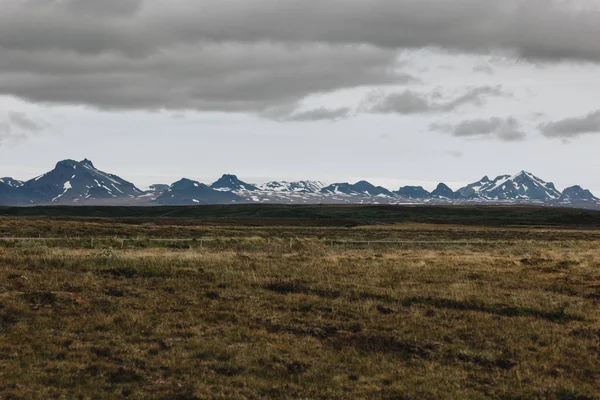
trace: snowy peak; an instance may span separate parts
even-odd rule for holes
[[[156,199],[157,203],[163,205],[183,205],[206,204],[224,204],[236,202],[243,199],[231,192],[216,190],[202,183],[184,178],[170,185],[169,189]]]
[[[480,189],[479,193],[483,198],[498,200],[556,200],[560,198],[561,194],[556,188],[553,183],[548,183],[528,172],[523,171],[513,176],[500,176],[492,183]]]
[[[281,193],[296,193],[303,194],[316,193],[323,189],[325,186],[321,181],[314,181],[306,180],[304,181],[289,182],[285,181],[274,181],[261,185],[258,189],[262,191]]]
[[[493,179],[487,176],[456,191],[441,182],[431,194],[421,186],[405,186],[394,192],[364,180],[356,183],[336,183],[328,186],[318,181],[273,181],[258,186],[244,182],[235,175],[225,174],[210,186],[185,178],[170,185],[156,184],[144,192],[118,176],[98,170],[89,159],[78,161],[67,159],[57,163],[52,171],[25,182],[10,178],[0,178],[0,205],[19,206],[58,204],[65,205],[123,205],[130,206],[252,203],[271,204],[479,204],[534,204],[551,206],[593,208],[600,209],[600,199],[580,186],[572,186],[561,192],[552,184],[524,170],[515,175],[501,175]]]
[[[580,186],[573,186],[564,190],[560,199],[562,201],[599,201],[600,199],[596,197],[588,190],[584,189]]]
[[[355,184],[343,183],[339,183],[328,186],[322,189],[320,193],[327,194],[347,195],[354,196],[361,196],[384,197],[393,197],[394,195],[388,190],[382,187],[374,185],[366,181],[360,181]]]
[[[92,162],[86,159],[80,162],[72,160],[65,160],[58,162],[52,171],[24,183],[22,187],[35,202],[42,203],[61,203],[65,204],[76,203],[83,201],[133,198],[140,196],[144,193],[129,182],[115,175],[104,172],[95,168]]]
[[[0,178],[0,185],[4,185],[8,187],[15,188],[17,188],[23,186],[24,182],[20,181],[14,179],[9,177],[4,177],[6,178]]]
[[[482,179],[467,186],[460,189],[456,192],[459,195],[464,198],[479,198],[481,191],[496,184],[498,180],[510,177],[508,176],[502,176],[497,178],[493,182],[488,176],[484,176]]]
[[[221,191],[230,191],[234,192],[243,191],[255,191],[259,189],[255,186],[242,181],[235,175],[224,174],[221,178],[211,185],[211,188]]]
[[[81,164],[92,169],[96,169],[95,168],[91,160],[88,160],[87,158],[83,160],[82,159]]]

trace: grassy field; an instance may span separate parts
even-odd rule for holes
[[[528,222],[522,209],[472,211],[485,216],[464,220],[436,209],[437,224],[424,219],[395,224],[399,209],[385,217],[385,207],[361,208],[353,217],[342,207],[325,211],[321,218],[308,217],[296,225],[292,217],[265,217],[262,209],[218,218],[198,207],[203,217],[112,216],[81,215],[66,217],[48,212],[0,217],[0,360],[0,399],[289,399],[597,399],[600,392],[600,230],[595,230],[595,214],[582,219],[570,211],[536,210]]]

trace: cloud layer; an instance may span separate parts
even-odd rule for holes
[[[551,138],[556,138],[567,139],[576,137],[587,134],[600,134],[600,110],[599,110],[580,117],[568,118],[539,125],[540,132],[545,136]]]
[[[485,102],[486,98],[493,96],[501,96],[505,94],[500,87],[481,87],[468,90],[464,95],[448,100],[440,100],[438,92],[431,95],[427,95],[408,90],[400,93],[396,93],[380,96],[372,96],[367,101],[367,105],[363,107],[366,111],[374,113],[388,114],[392,113],[404,115],[451,112],[468,105],[480,106]]]
[[[0,119],[0,146],[8,141],[17,141],[22,140],[32,135],[40,133],[48,128],[48,124],[43,121],[40,121],[33,118],[22,112],[9,111],[5,118]]]
[[[454,0],[325,0],[317,1],[279,0],[103,0],[0,0],[0,94],[11,95],[37,102],[81,104],[110,109],[151,109],[158,108],[258,112],[283,104],[292,104],[309,95],[353,87],[396,84],[410,81],[410,77],[398,70],[397,57],[402,50],[434,47],[473,53],[486,53],[491,50],[506,51],[524,59],[556,61],[565,59],[600,62],[600,9],[592,0],[577,3],[554,0]],[[418,110],[428,106],[405,94],[414,109]],[[297,116],[318,119],[325,113]]]
[[[467,137],[490,138],[505,141],[519,141],[525,139],[526,135],[523,131],[520,124],[516,119],[511,117],[507,118],[499,118],[496,117],[488,119],[476,119],[463,121],[455,125],[447,124],[432,124],[430,127],[431,129],[451,134],[456,137]]]

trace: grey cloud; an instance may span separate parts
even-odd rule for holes
[[[506,50],[525,59],[600,61],[600,9],[592,4],[583,9],[582,5],[556,0],[454,0],[333,0],[311,1],[285,0],[102,0],[0,0],[0,94],[11,95],[37,102],[84,104],[96,107],[120,109],[161,108],[259,112],[282,103],[293,103],[308,95],[361,86],[405,83],[411,78],[397,71],[397,55],[401,50],[434,47],[462,52],[481,53]],[[423,107],[421,99],[404,98],[414,108]],[[461,105],[446,104],[449,110]]]
[[[454,111],[462,107],[470,105],[476,106],[480,106],[484,103],[486,98],[492,96],[501,96],[506,94],[498,87],[481,87],[472,89],[460,96],[450,100],[443,101],[437,100],[440,96],[436,93],[432,95],[427,95],[409,90],[403,92],[380,96],[371,96],[363,107],[367,112],[385,114],[394,113],[404,115],[432,113],[442,113]]]
[[[72,49],[90,42],[103,42],[105,46],[90,46],[99,49],[130,50],[133,44],[150,51],[184,43],[193,43],[203,40],[219,42],[251,42],[264,41],[298,43],[315,42],[338,44],[368,44],[378,47],[395,49],[420,48],[433,46],[471,52],[487,52],[491,49],[511,50],[525,58],[600,60],[600,8],[592,1],[574,3],[557,0],[505,0],[501,1],[477,0],[338,0],[308,1],[286,0],[204,0],[200,2],[189,0],[145,0],[142,5],[130,0],[122,7],[117,0],[106,1],[109,9],[132,8],[138,11],[135,18],[115,22],[113,18],[91,18],[80,21],[73,20],[73,8],[104,8],[105,1],[69,0],[71,7],[56,7],[51,4],[61,2],[46,0],[2,0],[3,13],[0,17],[0,45],[19,43],[39,48]],[[39,3],[50,3],[45,7],[40,7]]]
[[[474,72],[484,73],[485,74],[492,75],[494,74],[494,70],[490,65],[486,64],[478,64],[480,65],[476,65],[473,69]]]
[[[283,118],[283,120],[290,121],[304,122],[317,121],[331,121],[346,118],[348,117],[350,112],[350,108],[343,108],[331,109],[322,107],[310,110],[294,113],[290,115]]]
[[[460,151],[447,151],[446,154],[455,158],[462,158],[464,155],[464,153]]]
[[[585,116],[581,117],[568,118],[558,121],[540,124],[538,128],[543,135],[550,138],[557,138],[566,139],[588,134],[600,134],[600,110],[590,113]]]
[[[394,113],[406,115],[426,113],[431,111],[432,106],[429,100],[426,96],[410,90],[408,90],[401,93],[396,93],[385,96],[378,99],[372,99],[373,104],[367,107],[367,111],[374,113],[380,113],[384,114],[389,113]]]
[[[12,140],[12,142],[22,140],[32,135],[40,133],[48,127],[48,124],[43,121],[39,121],[25,114],[25,113],[9,111],[5,119],[0,121],[0,145]]]
[[[111,16],[130,17],[140,11],[142,6],[143,0],[104,0],[100,1],[86,0],[41,0],[56,6],[60,6],[64,7],[68,10],[78,13],[86,14],[94,16]]]
[[[46,122],[36,120],[23,113],[17,112],[9,111],[4,119],[0,121],[0,146],[1,146],[7,143],[16,142],[27,138],[30,136],[35,135],[43,131],[47,126]]]
[[[9,51],[0,58],[0,92],[39,102],[74,104],[86,104],[105,109],[155,109],[159,108],[222,111],[259,112],[276,105],[294,103],[308,95],[363,85],[401,84],[414,80],[410,76],[393,71],[387,66],[395,64],[395,54],[369,46],[351,46],[303,45],[292,47],[266,43],[248,45],[237,43],[201,43],[172,49],[167,49],[142,59],[124,57],[117,54],[102,54],[91,56],[74,53],[62,54]]]
[[[457,98],[450,101],[437,104],[433,104],[434,111],[438,110],[445,112],[454,111],[454,110],[463,106],[470,105],[481,106],[487,97],[494,96],[503,96],[505,94],[500,87],[479,87],[481,88],[476,88],[469,91],[465,94]]]
[[[46,128],[46,124],[41,121],[37,121],[31,118],[24,113],[20,112],[12,112],[12,111],[8,113],[8,124],[13,126],[18,129],[25,132],[32,133],[38,133],[42,131]]]
[[[470,137],[493,138],[504,141],[519,141],[525,139],[526,135],[522,130],[521,124],[516,119],[511,117],[507,118],[496,118],[465,120],[455,125],[449,124],[431,124],[430,129],[448,133],[456,137]]]

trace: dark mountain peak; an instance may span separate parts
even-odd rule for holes
[[[406,186],[401,188],[395,193],[400,196],[405,198],[414,199],[427,199],[431,197],[431,193],[426,190],[421,186]]]
[[[377,187],[367,181],[363,180],[358,182],[353,185],[355,189],[360,190],[369,190],[374,189]]]
[[[92,162],[86,158],[87,159],[81,160],[83,161],[78,161],[71,159],[67,159],[60,161],[56,164],[56,169],[64,168],[71,169],[77,169],[77,167],[86,167],[89,169],[97,170],[96,169]]]
[[[15,188],[18,187],[22,186],[24,183],[25,182],[19,181],[10,177],[3,177],[5,178],[0,178],[0,184]]]
[[[79,163],[81,164],[89,167],[95,169],[95,168],[91,160],[88,160],[87,158],[83,160]]]
[[[74,169],[79,163],[76,161],[71,159],[67,159],[58,162],[55,167],[55,169]]]
[[[560,198],[561,201],[571,201],[569,200],[578,201],[596,201],[600,200],[595,196],[593,195],[591,191],[584,189],[581,186],[577,185],[565,189],[562,194]]]
[[[431,194],[432,197],[440,199],[453,199],[457,197],[456,193],[448,186],[444,183],[440,183],[437,187]]]
[[[499,177],[492,181],[487,175],[478,181],[470,184],[458,190],[457,190],[456,194],[461,197],[468,199],[476,199],[481,197],[481,192],[483,191],[495,182],[503,178],[504,177]]]
[[[514,179],[520,178],[539,179],[536,176],[529,172],[525,170],[522,170],[517,174],[512,177]]]
[[[243,199],[235,194],[227,191],[220,191],[213,189],[206,185],[190,179],[184,178],[170,185],[170,188],[157,198],[158,204],[167,205],[221,204],[237,202]]]
[[[259,189],[255,186],[242,181],[236,175],[226,174],[221,177],[221,178],[211,185],[211,188],[221,191],[241,191],[239,190],[254,191]]]
[[[42,204],[49,203],[65,203],[69,204],[93,201],[104,202],[108,200],[124,198],[135,198],[145,193],[129,182],[115,175],[104,172],[94,168],[92,163],[88,159],[81,162],[70,159],[66,159],[57,163],[54,169],[25,183],[22,187],[28,198],[34,202]]]
[[[192,180],[187,178],[183,178],[173,183],[170,188],[171,190],[176,189],[181,189],[197,187],[208,187],[208,186],[197,181]]]
[[[358,182],[352,186],[354,190],[362,194],[374,196],[393,196],[393,193],[385,188],[380,186],[376,186],[371,183],[367,181],[363,180]]]
[[[321,190],[321,193],[338,194],[355,194],[353,190],[352,189],[352,185],[346,182],[342,183],[337,183],[330,185],[326,187]]]

